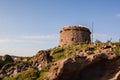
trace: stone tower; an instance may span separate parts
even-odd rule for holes
[[[60,32],[60,40],[59,45],[60,47],[64,47],[68,46],[75,45],[83,43],[87,43],[91,42],[90,34],[91,34],[90,30],[87,28],[83,26],[64,26],[62,30]]]

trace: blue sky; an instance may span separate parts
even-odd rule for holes
[[[31,56],[36,54],[39,50],[52,48],[58,45],[59,41],[59,32],[62,27],[68,25],[66,26],[73,25],[82,25],[87,26],[91,29],[92,22],[94,22],[94,40],[98,39],[104,42],[112,38],[112,41],[118,41],[120,38],[120,31],[119,33],[120,27],[120,0],[0,0],[0,55],[8,54],[12,55],[25,56]]]

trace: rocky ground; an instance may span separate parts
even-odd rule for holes
[[[0,78],[4,80],[120,80],[120,42],[110,43],[111,42],[107,43],[95,42],[97,43],[90,44],[86,44],[76,45],[64,48],[58,47],[52,49],[46,50],[42,50],[40,51],[35,55],[31,57],[13,57],[9,55],[6,55],[1,57],[0,66]]]

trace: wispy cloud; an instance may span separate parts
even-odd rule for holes
[[[109,36],[105,34],[94,33],[93,36],[93,38],[108,38]]]
[[[58,39],[58,35],[56,34],[52,34],[50,35],[30,35],[18,36],[20,37],[17,36],[13,38],[0,38],[0,43],[24,43],[27,42],[25,43],[32,42],[41,42],[42,41],[43,42],[47,40],[47,41],[56,40]]]
[[[0,43],[4,43],[2,44],[7,43],[25,43],[23,44],[30,43],[47,43],[53,41],[58,41],[59,39],[59,35],[57,34],[50,34],[48,35],[27,35],[21,36],[17,36],[13,38],[0,38]],[[104,40],[102,39],[106,40],[110,39],[110,36],[109,36],[105,34],[94,33],[93,36],[94,40],[98,39],[99,40]]]
[[[15,39],[0,39],[0,43],[10,43],[19,42],[19,40]]]
[[[35,40],[36,39],[57,39],[58,37],[58,35],[56,34],[52,34],[54,35],[34,35],[30,36],[32,35],[28,36],[23,36],[24,39],[31,39]]]
[[[8,36],[9,35],[2,37],[0,37],[0,54],[4,54],[5,53],[13,55],[21,55],[19,56],[27,55],[28,57],[28,53],[32,53],[29,55],[33,55],[36,51],[43,49],[48,49],[54,47],[58,45],[59,35],[55,34],[49,34],[47,35],[14,35],[10,36],[12,35]]]
[[[108,40],[112,38],[110,36],[106,34],[94,33],[93,35],[93,39],[96,40],[107,41]]]

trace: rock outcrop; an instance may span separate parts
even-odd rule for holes
[[[2,61],[9,62],[14,62],[13,58],[9,55],[5,55],[3,56],[2,57]]]
[[[52,62],[52,57],[51,59],[50,52],[49,51],[45,51],[41,50],[42,51],[39,51],[36,55],[31,58],[31,59],[33,62],[33,66],[39,69],[40,70],[50,62]]]
[[[79,45],[71,47],[64,48],[58,47],[48,50],[42,50],[40,51],[34,56],[33,57],[20,59],[21,61],[18,60],[13,62],[9,62],[6,60],[3,60],[3,64],[4,63],[0,71],[0,78],[3,79],[7,77],[9,79],[10,76],[10,79],[16,80],[23,79],[21,80],[25,79],[23,78],[33,80],[34,76],[36,76],[35,80],[36,79],[41,80],[120,80],[120,43],[113,43],[109,44],[105,43],[101,44],[87,44]],[[37,72],[37,76],[35,75],[33,71]],[[24,73],[27,73],[26,77],[25,75],[24,77]],[[29,76],[30,72],[33,76]],[[26,60],[24,62],[24,59],[28,59]],[[30,70],[29,72],[29,69],[32,69],[32,71]],[[20,58],[18,57],[16,58],[18,59]],[[13,57],[15,58],[17,57]],[[7,64],[6,62],[7,61]]]
[[[27,70],[27,69],[31,67],[31,64],[25,62],[23,63],[19,63],[19,65],[15,65],[14,63],[12,64],[13,63],[9,63],[5,65],[4,64],[4,68],[3,66],[2,69],[0,71],[0,78],[10,77],[18,75],[18,74],[23,72]]]
[[[79,55],[65,59],[54,63],[47,74],[48,75],[46,75],[49,80],[120,80],[120,58],[119,56],[115,54],[105,53],[101,53],[99,54],[95,54],[87,56],[81,56]]]

